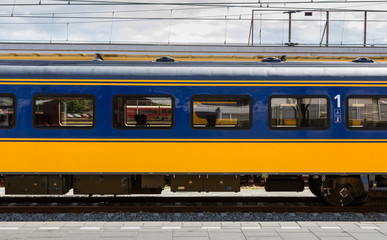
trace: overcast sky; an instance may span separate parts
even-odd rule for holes
[[[242,44],[247,44],[251,21],[252,9],[256,9],[254,27],[254,44],[284,44],[288,42],[288,10],[304,10],[292,14],[292,42],[302,44],[319,44],[323,33],[326,15],[325,10],[330,8],[330,44],[363,44],[364,12],[336,12],[332,10],[368,10],[387,11],[387,1],[303,0],[257,0],[253,1],[245,0],[195,0],[189,1],[169,0],[137,1],[145,4],[128,4],[135,1],[105,0],[65,0],[1,0],[0,5],[0,41],[67,42],[153,43]],[[368,12],[367,44],[387,44],[387,12]],[[316,10],[323,9],[323,12],[315,11],[312,16],[304,16],[307,9]],[[127,4],[112,5],[95,5],[95,3],[114,3],[126,3]],[[187,3],[182,5],[174,5],[173,3]],[[80,3],[89,3],[81,6]]]

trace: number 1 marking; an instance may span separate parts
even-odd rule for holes
[[[341,108],[341,98],[340,94],[336,95],[334,98],[336,101],[337,99],[337,108]]]

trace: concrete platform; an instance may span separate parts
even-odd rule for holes
[[[162,194],[143,194],[121,195],[117,196],[127,197],[134,196],[132,197],[141,196],[151,196],[174,197],[185,197],[185,196],[189,197],[202,196],[206,197],[211,196],[217,196],[232,197],[241,196],[245,197],[249,196],[264,197],[270,196],[271,197],[312,197],[314,196],[311,192],[308,187],[305,187],[305,190],[301,192],[266,192],[263,187],[242,187],[240,192],[171,192],[170,187],[165,187],[161,193]],[[64,195],[34,195],[37,196],[60,196],[64,197],[69,196],[75,196],[72,188],[68,193]],[[5,188],[0,186],[0,196],[8,196],[12,197],[13,196],[17,197],[22,195],[5,195]],[[112,195],[100,195],[96,194],[95,196],[114,196]],[[87,195],[78,195],[79,196],[89,196]]]
[[[0,239],[70,239],[74,240],[79,239],[110,239],[117,240],[122,239],[145,240],[153,239],[162,240],[179,240],[183,239],[196,240],[256,240],[260,239],[269,240],[332,240],[336,239],[345,240],[378,240],[387,239],[387,222],[0,222]]]

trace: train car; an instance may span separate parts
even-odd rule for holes
[[[309,178],[309,187],[314,194],[331,204],[339,206],[362,203],[370,197],[382,195],[387,188],[387,167],[385,149],[387,145],[387,63],[265,62],[189,62],[89,61],[42,61],[2,60],[0,64],[0,136],[1,156],[0,173],[5,178],[5,194],[65,194],[72,188],[75,194],[119,194],[160,193],[164,186],[169,185],[173,191],[239,191],[240,187],[253,181],[265,187],[266,191],[304,191],[304,177]]]
[[[151,106],[144,105],[140,105],[138,103],[134,104],[126,105],[126,126],[130,125],[134,126],[143,125],[147,124],[152,126],[157,125],[159,126],[163,122],[172,120],[172,106],[155,105]]]

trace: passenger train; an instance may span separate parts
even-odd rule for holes
[[[184,191],[209,192],[213,191],[238,192],[241,186],[254,182],[263,186],[268,191],[304,191],[306,177],[312,192],[330,204],[341,206],[361,203],[373,196],[383,195],[387,187],[387,63],[299,62],[190,62],[114,61],[55,61],[1,60],[0,65],[0,135],[1,157],[0,172],[4,178],[6,194],[65,194],[72,188],[75,194],[126,194],[159,193],[168,184],[173,192]]]

